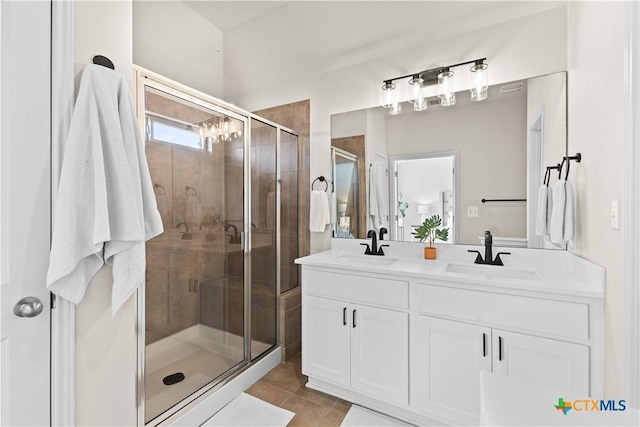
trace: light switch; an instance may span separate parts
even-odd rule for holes
[[[468,206],[468,217],[478,217],[478,207],[476,206]]]
[[[619,211],[619,201],[613,201],[612,200],[611,205],[610,224],[612,229],[616,230],[620,230]]]

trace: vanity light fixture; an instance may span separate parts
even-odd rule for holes
[[[434,68],[395,78],[384,80],[382,88],[382,107],[390,109],[389,114],[394,115],[400,114],[402,109],[398,99],[395,80],[409,79],[408,83],[411,85],[411,101],[414,111],[423,111],[427,109],[429,103],[424,96],[424,87],[437,84],[437,95],[440,105],[445,107],[455,105],[456,101],[453,82],[454,72],[450,69],[464,65],[473,64],[471,68],[471,83],[470,92],[472,101],[481,101],[487,99],[488,89],[488,66],[485,62],[486,57],[452,65]]]

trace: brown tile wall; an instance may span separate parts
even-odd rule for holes
[[[282,258],[281,272],[282,277],[280,301],[280,344],[283,350],[283,360],[289,360],[300,351],[301,335],[301,313],[299,279],[300,278],[299,267],[293,264],[293,259],[310,254],[309,212],[310,164],[310,100],[306,100],[257,111],[255,114],[289,128],[299,135],[296,149],[283,149],[281,160],[283,185],[283,191],[281,252]],[[295,204],[290,200],[297,191],[297,213]],[[292,227],[293,217],[297,214],[297,227]],[[293,157],[297,153],[297,160]],[[293,184],[295,179],[297,188]]]

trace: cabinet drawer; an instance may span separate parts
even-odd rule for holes
[[[302,277],[302,289],[304,293],[344,299],[356,302],[369,303],[382,306],[406,309],[409,307],[409,281],[387,279],[343,273],[335,273],[303,268]]]
[[[488,292],[466,290],[439,286],[420,284],[418,291],[418,308],[420,312],[430,314],[512,329],[516,328],[522,330],[564,337],[589,340],[589,312],[587,304],[576,303]]]

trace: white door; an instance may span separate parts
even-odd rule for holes
[[[415,364],[416,375],[412,377],[417,381],[416,389],[416,399],[411,401],[415,410],[425,413],[437,414],[458,425],[477,425],[479,417],[479,385],[480,371],[491,372],[491,329],[474,325],[424,316],[419,316],[418,325],[417,360]]]
[[[493,371],[503,375],[557,389],[570,391],[585,396],[589,395],[589,351],[588,346],[493,329]]]
[[[409,349],[408,336],[409,332],[408,323],[408,314],[394,311],[351,304],[350,318],[351,322],[351,387],[365,394],[387,401],[406,405],[408,401],[408,373]]]
[[[302,351],[303,373],[309,376],[327,380],[349,387],[350,375],[350,334],[351,322],[349,318],[349,303],[304,295],[302,313]]]
[[[0,6],[0,101],[0,277],[1,299],[0,374],[0,424],[5,425],[50,425],[50,420],[50,308],[49,293],[45,288],[50,238],[50,15],[51,4],[47,1],[35,2],[1,1]],[[14,314],[14,307],[25,297],[31,298],[22,304],[23,318]]]

